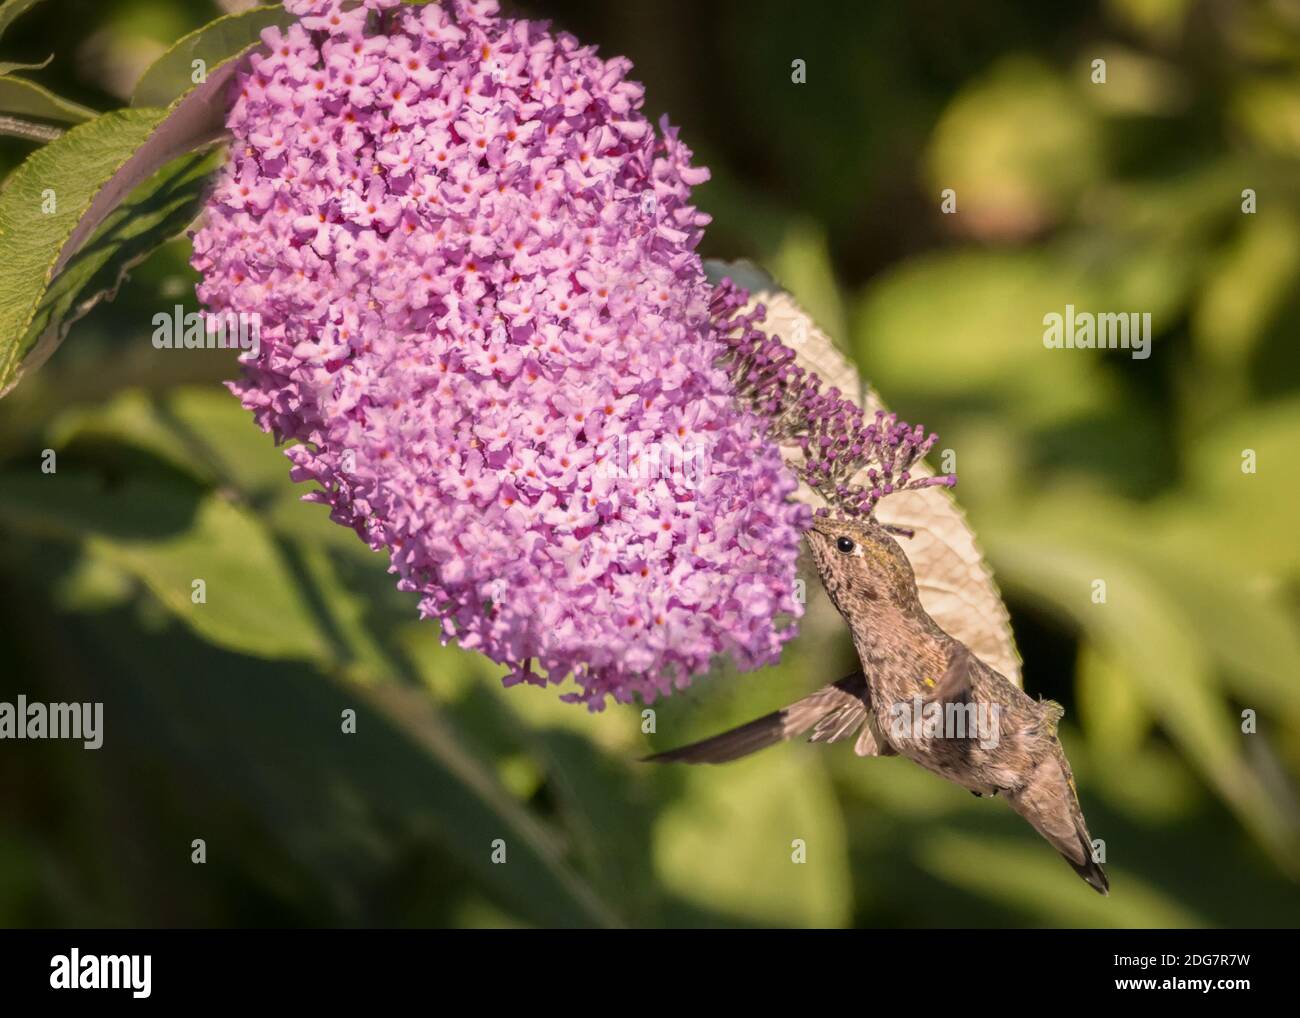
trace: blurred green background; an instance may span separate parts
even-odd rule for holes
[[[636,708],[591,715],[535,688],[502,689],[487,661],[443,647],[371,553],[288,482],[288,465],[219,384],[236,370],[226,354],[156,352],[149,343],[153,313],[195,299],[184,239],[156,253],[0,406],[0,700],[103,700],[107,739],[98,753],[51,741],[0,746],[0,925],[413,925],[988,926],[1295,925],[1300,913],[1300,614],[1300,351],[1300,4],[1130,0],[1063,6],[1024,2],[807,5],[588,0],[511,5],[634,61],[652,113],[668,112],[714,177],[695,196],[715,218],[702,253],[756,261],[790,289],[900,414],[934,427],[957,456],[958,492],[1003,587],[1025,662],[1025,688],[1066,705],[1062,731],[1094,835],[1105,840],[1113,894],[1099,898],[1004,804],[976,799],[898,759],[859,761],[847,747],[785,746],[724,768],[649,770],[634,758],[767,711],[849,670],[853,651],[817,592],[809,628],[775,669],[706,680],[658,707],[658,734],[643,736]],[[140,71],[172,41],[221,12],[211,0],[49,0],[9,29],[5,60],[57,59],[33,77],[98,110],[122,105]],[[1044,350],[1042,316],[1070,303],[1080,310],[1152,312],[1153,353]],[[10,170],[31,146],[5,139],[0,169]],[[207,580],[207,604],[190,604],[191,578]],[[357,735],[340,734],[340,711],[358,711]],[[57,475],[39,472],[43,449],[57,450]],[[207,864],[190,863],[192,839],[207,841]],[[957,214],[940,212],[942,189],[956,190]],[[807,61],[807,84],[791,83],[793,59]],[[1091,602],[1096,578],[1107,580],[1107,604]],[[1258,212],[1242,213],[1242,190],[1255,190]],[[1242,711],[1255,711],[1257,733],[1242,733]]]

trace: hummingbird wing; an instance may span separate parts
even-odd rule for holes
[[[812,729],[811,742],[835,742],[847,737],[866,724],[855,748],[859,755],[871,755],[871,743],[883,748],[886,744],[874,734],[866,680],[862,672],[858,671],[803,698],[784,708],[707,739],[645,758],[645,762],[725,763],[740,758],[782,741],[796,737]],[[873,736],[863,752],[865,738],[870,732]],[[893,751],[877,747],[876,752],[882,754]]]
[[[888,744],[879,730],[865,690],[865,678],[863,688],[855,693],[852,699],[845,699],[841,705],[833,705],[815,724],[809,737],[809,743],[834,743],[859,733],[854,749],[857,756],[875,756],[894,755],[894,750]],[[830,685],[827,690],[836,688]]]
[[[944,674],[932,690],[928,702],[946,703],[950,702],[959,703],[969,702],[972,694],[972,686],[974,679],[975,658],[963,644],[954,640],[950,648],[948,664]]]

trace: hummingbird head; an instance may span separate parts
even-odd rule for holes
[[[832,601],[851,626],[857,621],[884,620],[899,612],[909,612],[920,605],[912,567],[898,542],[878,523],[871,519],[851,520],[817,517],[806,535],[822,581]]]

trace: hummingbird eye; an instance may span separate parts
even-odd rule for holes
[[[841,553],[850,554],[855,550],[855,544],[853,540],[844,536],[837,538],[836,547]]]

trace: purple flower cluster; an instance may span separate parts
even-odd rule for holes
[[[661,137],[640,112],[643,94],[624,59],[607,59],[539,23],[499,18],[492,2],[399,6],[396,0],[286,0],[300,21],[285,31],[272,28],[233,86],[231,157],[193,242],[200,297],[211,310],[261,314],[261,351],[243,358],[246,378],[232,386],[263,428],[291,441],[292,477],[320,485],[311,497],[389,557],[400,588],[419,593],[421,615],[438,619],[444,635],[509,667],[506,683],[577,681],[570,698],[591,706],[668,694],[725,654],[743,669],[772,662],[794,631],[795,558],[811,512],[790,498],[798,483],[767,434],[767,398],[738,402],[723,357],[740,346],[714,335],[710,289],[695,249],[708,218],[689,204],[691,186],[708,178],[665,121]],[[848,424],[837,416],[809,444]]]
[[[933,448],[938,436],[899,420],[895,414],[877,411],[869,424],[860,406],[833,387],[823,391],[823,379],[795,363],[795,350],[758,328],[766,314],[761,303],[746,315],[742,313],[749,295],[725,279],[714,292],[711,307],[716,336],[727,348],[719,363],[728,368],[738,400],[768,421],[768,438],[780,445],[797,447],[801,456],[792,466],[799,478],[826,501],[828,507],[818,512],[858,516],[870,515],[881,498],[900,491],[956,484],[955,474],[914,477],[910,470]],[[852,480],[865,470],[866,485]]]

